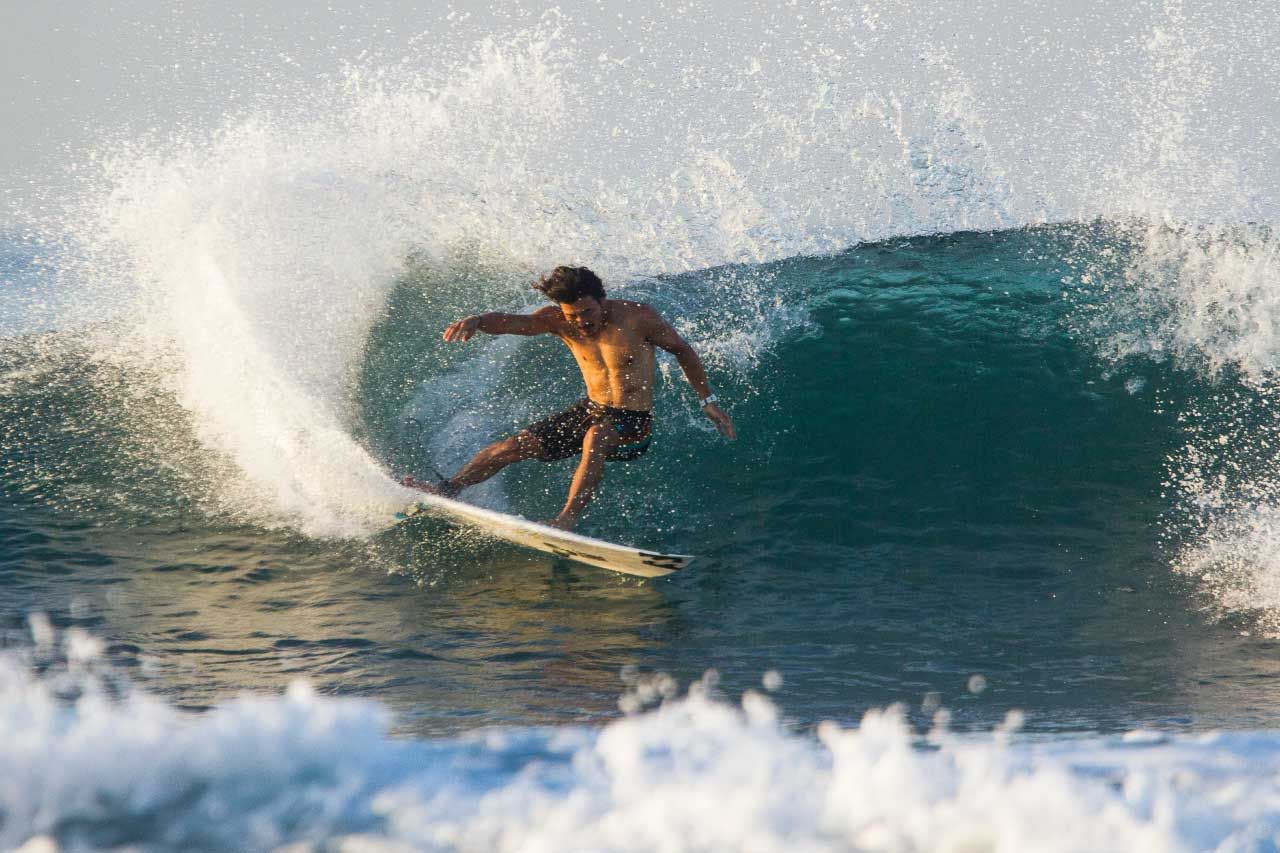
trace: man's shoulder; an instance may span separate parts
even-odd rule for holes
[[[546,305],[536,309],[528,315],[547,331],[553,332],[559,329],[560,325],[563,321],[563,317],[558,307],[553,305]]]
[[[624,310],[633,311],[643,311],[656,312],[655,308],[649,304],[636,301],[610,298],[610,303],[616,306],[621,306]]]
[[[618,309],[628,321],[650,321],[661,318],[660,312],[650,304],[628,300],[611,299],[610,303]]]

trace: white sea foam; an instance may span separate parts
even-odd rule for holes
[[[1133,254],[1115,279],[1099,274],[1092,283],[1109,289],[1092,330],[1101,353],[1115,360],[1147,359],[1171,364],[1203,390],[1177,416],[1186,437],[1183,448],[1166,460],[1168,492],[1173,508],[1165,517],[1166,535],[1173,549],[1175,570],[1196,580],[1211,613],[1225,619],[1246,618],[1259,632],[1280,636],[1280,565],[1275,559],[1280,540],[1276,495],[1280,481],[1280,423],[1275,406],[1280,378],[1280,244],[1273,229],[1254,227],[1177,227],[1164,223],[1147,223],[1131,231]]]
[[[84,656],[51,665],[37,678],[21,655],[0,657],[1,845],[11,849],[31,842],[73,850],[126,844],[138,848],[256,850],[301,842],[307,850],[829,850],[1154,851],[1260,849],[1280,836],[1280,737],[1274,733],[1128,736],[1035,742],[1004,728],[989,735],[914,734],[895,710],[870,712],[853,729],[826,722],[810,735],[788,732],[771,702],[753,691],[732,705],[697,685],[685,696],[596,728],[506,729],[427,741],[389,738],[387,713],[373,702],[322,698],[299,683],[284,697],[242,697],[200,714],[184,713],[122,685]]]
[[[1209,391],[1178,415],[1187,435],[1184,448],[1166,461],[1168,493],[1173,507],[1163,520],[1176,571],[1195,579],[1211,613],[1222,619],[1244,618],[1264,634],[1280,635],[1280,566],[1276,562],[1276,493],[1280,478],[1280,426],[1270,409],[1280,372],[1280,245],[1273,215],[1257,204],[1264,179],[1252,169],[1257,161],[1244,140],[1236,140],[1234,155],[1209,156],[1214,143],[1196,118],[1214,98],[1210,93],[1225,68],[1219,45],[1196,38],[1194,22],[1204,11],[1195,5],[1166,0],[1163,21],[1147,29],[1143,43],[1150,64],[1144,77],[1131,84],[1151,108],[1143,110],[1128,153],[1108,169],[1114,180],[1111,208],[1117,216],[1111,245],[1092,243],[1078,260],[1094,315],[1083,337],[1106,358],[1116,361],[1142,359],[1169,363]]]
[[[1107,298],[1099,307],[1107,316],[1099,328],[1099,347],[1109,358],[1122,359],[1136,356],[1175,361],[1178,365],[1213,379],[1230,370],[1252,383],[1266,383],[1280,371],[1280,243],[1272,230],[1255,227],[1189,227],[1162,222],[1141,224],[1125,230],[1133,248],[1117,276],[1087,270],[1090,284],[1108,289]],[[1105,257],[1093,262],[1101,267],[1111,262]]]

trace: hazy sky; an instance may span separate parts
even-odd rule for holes
[[[451,48],[486,33],[508,30],[534,21],[554,4],[380,0],[277,0],[268,4],[253,0],[57,0],[46,3],[0,0],[0,124],[8,129],[0,141],[0,176],[39,174],[66,160],[63,152],[87,145],[107,129],[130,128],[140,133],[176,122],[203,121],[244,104],[286,82],[334,73],[341,64],[373,52],[395,62],[413,41],[438,37]],[[1014,18],[1050,29],[1053,16],[1035,7],[1061,8],[1064,4],[1002,0],[980,16],[966,16],[974,30],[987,37],[1003,16],[992,13],[1004,8]],[[623,1],[558,4],[570,15],[613,29],[625,41],[628,20],[634,28],[636,16]],[[918,9],[922,18],[936,18],[933,1],[910,3],[844,3],[851,10],[882,8],[900,17],[904,8]],[[688,16],[688,27],[706,27],[715,3],[671,3],[672,10],[702,6]],[[728,17],[740,17],[741,2],[720,3]],[[1083,10],[1104,8],[1106,4],[1079,1],[1065,4]],[[736,49],[750,53],[748,41]],[[966,33],[954,41],[963,46]]]
[[[536,21],[551,5],[460,2],[249,0],[52,0],[46,3],[0,0],[0,161],[0,226],[6,209],[55,194],[87,149],[109,149],[120,140],[166,137],[175,125],[199,129],[261,101],[278,105],[280,94],[339,71],[343,62],[395,62],[414,52],[459,50],[486,34],[507,32]],[[647,28],[640,15],[665,21],[670,30],[726,54],[750,55],[753,43],[778,38],[764,18],[784,10],[794,38],[820,31],[834,13],[861,17],[870,30],[890,22],[928,44],[944,43],[982,95],[997,92],[1001,108],[1034,120],[1038,111],[1052,109],[1096,55],[1110,57],[1122,74],[1141,61],[1141,46],[1162,19],[1183,17],[1190,27],[1222,27],[1200,58],[1222,71],[1213,101],[1224,108],[1224,124],[1260,123],[1240,137],[1261,139],[1276,121],[1280,75],[1280,3],[1222,4],[1203,2],[1137,2],[1118,5],[1100,0],[1005,0],[977,3],[889,0],[839,4],[819,0],[727,3],[674,0],[636,12],[619,0],[562,4],[565,14],[597,31],[622,51]],[[1069,96],[1088,102],[1088,92],[1073,91]]]
[[[0,176],[42,174],[66,161],[66,153],[89,145],[106,130],[108,137],[125,128],[139,132],[162,128],[173,122],[203,121],[246,103],[267,87],[267,77],[301,80],[320,73],[332,73],[341,61],[357,58],[363,50],[394,53],[416,35],[442,27],[451,11],[445,4],[386,0],[360,3],[236,0],[191,0],[177,3],[160,0],[53,0],[45,4],[0,0],[0,124],[8,129],[0,140]]]

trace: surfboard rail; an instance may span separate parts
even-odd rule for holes
[[[692,555],[670,554],[636,548],[562,530],[517,516],[480,507],[450,498],[424,493],[421,498],[397,515],[397,520],[404,520],[426,512],[464,523],[496,538],[573,561],[625,574],[649,578],[665,576],[686,569],[695,560]]]

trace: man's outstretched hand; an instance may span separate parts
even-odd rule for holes
[[[713,423],[718,431],[724,436],[730,440],[736,439],[736,432],[731,419],[728,414],[721,409],[715,402],[706,404],[703,410],[706,415]]]
[[[443,332],[443,339],[448,342],[464,342],[470,339],[477,330],[480,320],[478,316],[469,316],[453,323]]]

